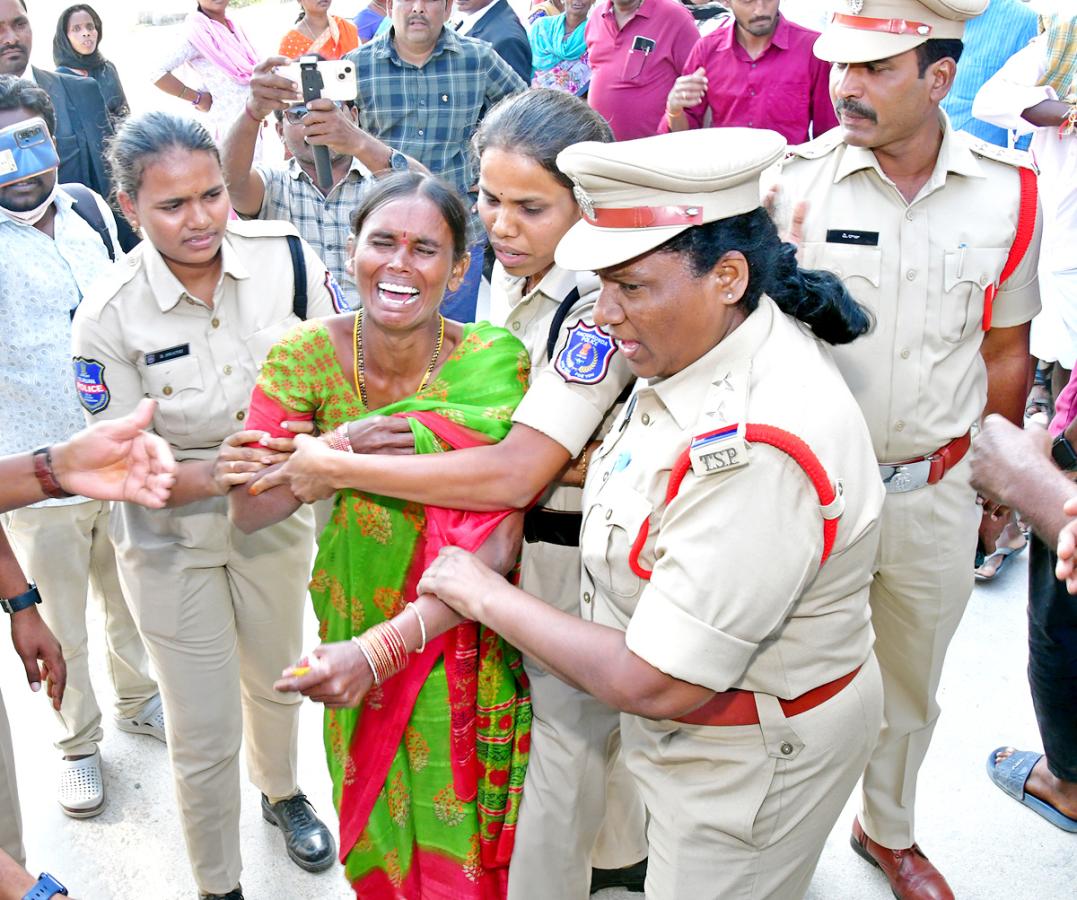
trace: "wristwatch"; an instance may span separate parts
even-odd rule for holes
[[[11,598],[0,598],[0,609],[9,614],[13,614],[31,606],[41,603],[41,599],[38,589],[35,584],[31,583],[26,591]]]
[[[35,885],[23,896],[22,900],[46,900],[57,895],[68,895],[68,889],[53,876],[46,872],[41,872]]]
[[[1062,471],[1072,471],[1077,469],[1077,451],[1063,433],[1056,437],[1052,443],[1051,454],[1054,461]]]
[[[409,171],[409,166],[408,158],[402,153],[396,150],[392,150],[389,160],[390,168],[394,171]]]

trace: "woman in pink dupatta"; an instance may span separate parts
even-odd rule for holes
[[[225,15],[230,0],[198,0],[197,9],[188,15],[181,38],[172,52],[163,58],[151,74],[155,85],[166,93],[188,102],[205,115],[205,124],[217,142],[221,142],[235,120],[243,111],[253,70],[259,61],[259,55],[239,23]],[[185,64],[194,77],[188,85],[173,73]],[[261,144],[260,139],[255,158],[260,158]]]

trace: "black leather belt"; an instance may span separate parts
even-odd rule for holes
[[[579,546],[579,542],[582,523],[582,512],[577,512],[552,510],[536,506],[527,512],[524,519],[524,539],[529,543],[546,543],[563,546]]]

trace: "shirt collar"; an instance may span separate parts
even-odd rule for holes
[[[461,37],[451,28],[447,26],[447,22],[442,28],[434,48],[430,56],[423,65],[425,65],[444,52],[461,52]],[[377,57],[389,59],[399,65],[404,65],[405,61],[399,56],[394,43],[395,25],[389,28],[386,32],[374,39],[384,41],[374,48],[373,54]]]
[[[641,0],[640,4],[626,24],[636,17],[650,18],[650,8],[648,0]],[[608,9],[601,14],[614,19],[616,11],[614,6],[612,0],[609,1]]]
[[[680,429],[691,429],[700,418],[707,393],[713,380],[709,375],[719,368],[754,357],[772,330],[778,309],[770,298],[763,294],[756,309],[728,336],[700,358],[679,372],[667,378],[651,381],[649,386],[674,419]]]
[[[465,14],[460,21],[460,25],[456,33],[467,35],[482,18],[496,6],[499,0],[492,0],[494,1],[474,12]]]
[[[940,109],[939,116],[943,132],[943,137],[935,167],[931,176],[921,192],[921,196],[930,189],[945,182],[945,176],[949,172],[970,177],[984,177],[984,169],[970,148],[957,139],[954,130],[946,113]],[[890,181],[881,168],[873,151],[867,148],[846,145],[844,153],[835,170],[834,183],[839,182],[852,173],[871,168],[885,181]]]
[[[170,269],[160,253],[149,240],[144,240],[140,246],[148,282],[159,308],[163,312],[167,312],[174,308],[184,297],[190,296],[180,281]],[[249,272],[230,242],[230,235],[226,232],[221,248],[222,260],[221,282],[226,275],[236,280],[244,280],[250,277]]]
[[[782,50],[787,50],[789,45],[790,29],[788,21],[779,12],[778,21],[768,46],[764,53],[768,52],[771,46],[775,46]],[[731,50],[736,39],[736,20],[731,18],[727,27],[720,32],[720,36],[715,45],[715,50]]]
[[[306,174],[295,157],[291,157],[288,161],[288,176],[297,181],[304,179],[313,185],[314,183],[310,176]],[[372,173],[365,165],[353,156],[348,171],[345,176],[346,181],[353,173],[357,173],[358,179],[370,177]]]

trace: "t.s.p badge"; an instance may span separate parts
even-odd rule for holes
[[[612,357],[617,349],[610,337],[597,326],[580,322],[570,328],[565,346],[554,361],[554,368],[566,382],[592,385],[600,383],[607,375]]]
[[[81,357],[74,357],[73,364],[77,394],[81,404],[90,414],[96,414],[105,410],[110,402],[110,393],[104,379],[104,364],[92,359],[88,359]]]

